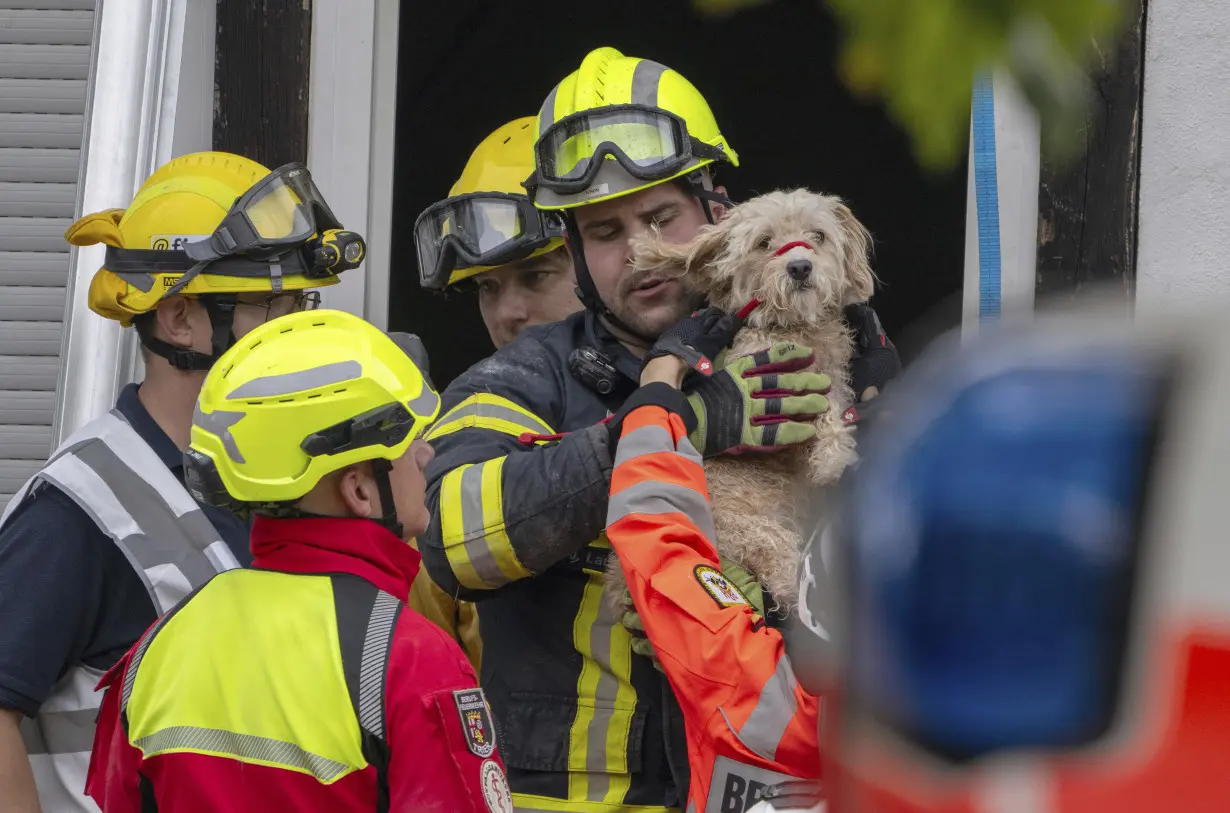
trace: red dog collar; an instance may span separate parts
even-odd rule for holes
[[[796,247],[802,247],[814,251],[814,248],[807,242],[801,240],[797,240],[787,243],[775,251],[773,255],[775,257],[779,256]]]

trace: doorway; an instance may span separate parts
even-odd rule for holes
[[[963,275],[967,182],[965,163],[942,175],[926,174],[913,160],[905,134],[875,104],[856,99],[840,83],[836,71],[838,25],[817,0],[779,0],[718,22],[696,16],[687,0],[626,0],[620,4],[574,3],[549,5],[512,0],[498,4],[480,0],[453,0],[447,3],[404,3],[401,8],[393,215],[403,253],[394,258],[390,273],[389,328],[419,333],[430,352],[434,382],[441,387],[493,350],[473,298],[463,294],[441,295],[419,289],[410,229],[420,211],[447,193],[474,147],[496,127],[515,118],[535,114],[548,92],[594,48],[609,44],[629,55],[650,58],[681,72],[705,94],[728,141],[739,153],[742,167],[723,170],[721,181],[736,201],[778,188],[802,186],[843,196],[875,237],[874,267],[883,284],[872,302],[907,362],[937,327],[959,324]],[[925,316],[927,329],[916,329]]]

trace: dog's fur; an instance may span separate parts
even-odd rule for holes
[[[734,313],[755,297],[762,303],[750,315],[726,357],[741,357],[781,342],[792,342],[815,351],[814,369],[831,376],[830,410],[816,420],[818,438],[806,447],[771,453],[716,457],[706,461],[705,467],[720,555],[738,563],[754,575],[773,598],[777,612],[789,611],[798,601],[797,575],[803,546],[795,516],[800,487],[833,485],[856,458],[853,430],[842,423],[841,414],[854,400],[848,377],[854,339],[842,317],[843,306],[869,301],[876,281],[869,262],[870,234],[839,198],[801,189],[771,192],[735,206],[719,224],[704,227],[691,243],[674,246],[659,239],[640,240],[633,248],[636,272],[684,276],[688,283],[707,294],[710,304]],[[606,596],[622,609],[628,609],[624,576],[614,556],[608,569]],[[787,262],[797,259],[811,260],[813,272],[801,283],[787,275]],[[813,248],[795,247],[780,256],[772,256],[778,248],[801,239]]]

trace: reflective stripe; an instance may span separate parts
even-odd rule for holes
[[[599,802],[573,801],[528,794],[513,793],[512,797],[516,813],[679,813],[679,809],[656,806],[617,804],[610,804]]]
[[[541,138],[555,121],[554,111],[559,87],[557,84],[551,91],[539,111],[539,137]]]
[[[661,78],[664,72],[668,70],[665,66],[647,59],[643,59],[635,66],[631,87],[631,104],[657,107],[658,101],[658,90]]]
[[[281,396],[297,393],[347,381],[358,378],[362,375],[362,365],[357,360],[347,360],[327,364],[299,371],[261,377],[249,381],[227,394],[227,400]]]
[[[797,710],[797,700],[794,692],[797,682],[787,657],[780,657],[773,675],[763,687],[757,704],[743,725],[736,733],[739,739],[750,749],[765,759],[772,761],[776,759],[776,750]],[[734,731],[724,709],[720,709],[729,727]]]
[[[439,395],[429,387],[424,384],[423,388],[419,395],[414,398],[407,405],[408,409],[416,416],[426,419],[430,419],[438,409],[440,400]]]
[[[218,437],[221,441],[228,455],[234,462],[242,464],[247,462],[238,447],[236,441],[230,430],[236,424],[247,414],[239,411],[230,411],[219,409],[207,413],[203,411],[198,403],[194,409],[193,420],[193,425]]]
[[[134,746],[143,752],[145,758],[168,752],[189,752],[237,758],[244,761],[285,768],[308,774],[325,784],[329,784],[352,770],[349,766],[311,753],[292,743],[221,730],[188,726],[175,726],[164,729],[133,742]]]
[[[716,541],[716,534],[708,503],[703,494],[691,488],[667,482],[647,481],[636,483],[611,496],[608,508],[607,527],[628,516],[636,514],[655,515],[674,513],[683,513],[709,541]]]
[[[433,440],[464,428],[483,428],[515,436],[526,433],[548,435],[554,434],[553,430],[543,421],[524,408],[505,398],[481,392],[465,399],[442,416],[425,435],[427,440]]]
[[[463,465],[445,475],[441,483],[440,506],[442,541],[455,577],[462,586],[474,589],[495,588],[512,581],[532,575],[521,563],[506,532],[502,508],[502,470],[506,457],[501,457],[478,464]]]
[[[586,584],[574,624],[574,646],[583,658],[578,683],[578,710],[571,729],[568,756],[570,800],[621,804],[632,784],[627,763],[628,743],[632,718],[636,703],[636,692],[631,683],[631,635],[617,620],[615,612],[603,598],[605,574],[591,574]],[[592,545],[609,550],[609,543],[603,535]]]
[[[512,797],[516,813],[679,813],[679,809],[657,806],[618,804],[610,804],[599,802],[572,801],[536,795],[513,793]]]
[[[402,604],[396,597],[382,591],[377,596],[372,607],[363,646],[359,678],[359,696],[358,719],[360,726],[380,738],[385,737],[385,682],[388,653],[395,624]]]
[[[619,467],[633,459],[646,455],[668,451],[673,452],[675,448],[673,440],[667,428],[657,425],[647,425],[625,433],[619,439],[616,449],[615,467]]]

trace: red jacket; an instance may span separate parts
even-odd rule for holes
[[[607,535],[620,560],[632,599],[684,715],[691,773],[687,810],[699,813],[744,813],[772,786],[792,779],[815,780],[821,775],[817,726],[820,700],[801,689],[792,672],[780,632],[767,626],[740,591],[721,575],[701,457],[689,443],[682,419],[660,406],[648,404],[632,411],[624,420],[612,478]]]
[[[131,684],[132,701],[123,701],[125,676],[137,650],[136,684],[142,677],[161,634],[176,635],[176,618],[232,574],[240,574],[240,579],[291,582],[292,592],[313,578],[311,591],[332,583],[330,574],[351,574],[404,602],[420,562],[419,553],[372,521],[324,519],[276,520],[257,518],[252,531],[253,569],[280,573],[225,572],[169,614],[161,632],[157,623],[99,683],[108,689],[100,713],[86,791],[106,813],[142,813],[144,792],[152,794],[161,813],[301,811],[377,811],[377,769],[366,762],[337,779],[270,764],[265,753],[236,747],[232,758],[192,747],[139,749],[128,740],[132,716],[138,696]],[[387,791],[390,811],[457,813],[513,810],[488,711],[471,666],[455,642],[416,612],[403,608],[389,638],[385,680],[384,735],[388,748]],[[311,681],[313,676],[287,674],[284,661],[254,665],[274,681]],[[173,669],[147,680],[151,698],[184,678]],[[278,714],[314,725],[312,708],[278,708]],[[285,684],[270,691],[273,698],[294,690]],[[343,615],[341,590],[336,588],[337,615]],[[142,715],[158,715],[147,699]],[[250,613],[250,624],[261,625],[260,612]],[[219,620],[218,635],[234,634]],[[288,579],[279,574],[322,574]],[[302,646],[318,650],[320,638]],[[303,629],[305,635],[325,635],[323,631]],[[244,651],[250,658],[262,658],[262,652]],[[241,713],[235,728],[246,726]],[[204,650],[217,642],[201,641]]]

